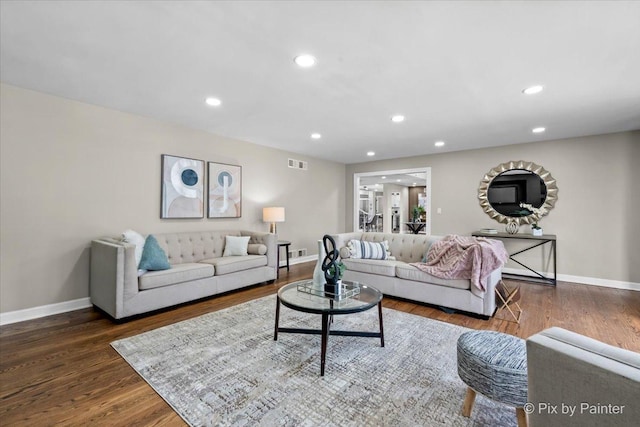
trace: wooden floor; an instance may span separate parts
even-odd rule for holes
[[[178,415],[157,395],[109,345],[112,341],[275,293],[279,287],[289,282],[311,277],[314,263],[294,265],[289,272],[281,268],[280,279],[271,285],[263,285],[167,310],[118,324],[92,308],[0,327],[0,424],[4,426],[15,425],[185,425]],[[640,292],[619,290],[560,282],[556,287],[521,282],[523,316],[520,324],[494,318],[487,321],[460,314],[447,314],[436,308],[385,297],[383,306],[475,329],[497,330],[525,338],[551,326],[560,326],[620,347],[640,352]]]

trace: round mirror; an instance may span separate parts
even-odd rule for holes
[[[557,198],[557,186],[550,173],[540,166],[530,162],[519,161],[504,163],[498,166],[485,175],[480,184],[478,197],[482,208],[489,216],[501,223],[515,222],[519,224],[526,223],[535,223],[553,207]],[[536,213],[530,209],[535,208]]]

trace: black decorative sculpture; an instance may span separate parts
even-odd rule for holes
[[[325,288],[325,292],[329,292],[334,294],[338,293],[338,284],[340,277],[340,270],[338,264],[339,263],[338,258],[339,254],[334,239],[329,235],[323,235],[323,243],[326,255],[321,266],[326,281]],[[332,244],[330,250],[328,243]]]

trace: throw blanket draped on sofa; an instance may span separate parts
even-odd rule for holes
[[[443,239],[432,244],[427,255],[426,263],[413,263],[409,264],[427,273],[443,279],[470,279],[473,285],[484,291],[486,279],[492,271],[503,266],[508,259],[508,255],[502,242],[498,240],[455,235],[447,235]]]

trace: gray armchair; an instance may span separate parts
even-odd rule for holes
[[[640,421],[640,354],[608,345],[587,337],[554,326],[527,339],[528,389],[528,404],[524,409],[528,413],[529,427],[606,426],[637,426]]]

